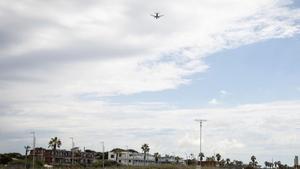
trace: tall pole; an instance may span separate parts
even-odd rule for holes
[[[126,152],[127,150],[126,154],[127,162],[127,166],[129,166],[129,155],[128,146],[126,144]]]
[[[33,137],[33,155],[32,168],[35,169],[35,149],[36,139],[35,132],[31,132],[31,133]]]
[[[100,142],[102,143],[102,165],[103,169],[104,169],[104,160],[105,158],[104,155],[105,157],[104,150],[105,152],[104,147],[104,141]]]
[[[200,169],[201,169],[201,161],[202,163],[201,157],[202,153],[201,155],[202,151],[202,123],[207,121],[208,120],[200,119],[195,119],[196,122],[199,122],[200,128],[200,139],[199,143],[200,141],[199,155],[199,159],[200,163],[199,161]]]
[[[72,137],[69,138],[72,140],[71,156],[71,165],[75,164],[74,163],[74,152],[73,154],[75,144],[74,143],[74,138]]]

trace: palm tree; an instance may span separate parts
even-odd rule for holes
[[[266,162],[264,163],[266,167],[269,167],[270,166],[268,161],[264,161]]]
[[[223,158],[221,161],[220,159],[220,166],[223,167],[224,167],[226,162],[225,161]]]
[[[180,159],[180,157],[178,156],[175,157],[176,163],[177,164],[178,164]]]
[[[31,147],[27,145],[28,146],[24,146],[25,150],[25,169],[29,168],[28,167],[27,164],[27,160],[28,152]]]
[[[51,148],[52,148],[53,152],[52,156],[53,154],[52,160],[53,166],[55,162],[55,157],[56,149],[60,147],[62,143],[61,143],[60,139],[59,139],[56,137],[52,138],[51,138],[48,144],[48,147]]]
[[[275,168],[276,168],[278,164],[275,160],[274,164]]]
[[[257,163],[256,161],[256,157],[253,155],[252,154],[251,159],[253,167],[255,167]]]
[[[191,159],[194,159],[194,154],[192,152],[190,155]]]
[[[226,165],[228,166],[230,163],[230,159],[228,157],[226,160]]]
[[[203,153],[202,152],[198,154],[200,155],[198,155],[200,159],[200,161],[203,161],[204,156],[205,157]]]
[[[146,144],[143,144],[141,148],[144,154],[144,166],[146,161],[146,156],[147,152],[151,151],[150,150],[149,145],[145,143]]]
[[[157,151],[155,154],[154,152],[155,161],[157,164],[160,157],[160,155]]]
[[[218,163],[221,159],[221,156],[218,152],[216,155],[217,162],[218,160]]]
[[[281,161],[277,161],[277,164],[279,169],[283,167],[282,166]]]

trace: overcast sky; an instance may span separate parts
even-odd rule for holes
[[[139,0],[74,0],[70,1],[50,0],[0,0],[0,152],[24,152],[24,145],[31,145],[32,140],[30,132],[35,130],[37,137],[37,146],[46,147],[51,137],[59,137],[62,141],[62,149],[68,149],[72,146],[69,137],[74,137],[75,145],[101,151],[100,141],[104,141],[108,150],[115,147],[139,149],[144,142],[150,144],[150,153],[159,152],[163,154],[177,154],[183,157],[191,153],[198,154],[199,130],[194,118],[203,118],[208,120],[203,129],[203,152],[207,157],[219,153],[225,158],[238,159],[248,163],[251,155],[256,155],[261,165],[265,161],[280,160],[284,163],[292,164],[295,155],[300,155],[300,47],[300,5],[298,0],[164,0],[143,1]],[[165,15],[157,20],[149,15],[154,12],[160,12]]]

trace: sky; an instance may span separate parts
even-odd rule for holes
[[[300,156],[300,56],[300,4],[298,0],[185,0],[146,1],[136,0],[76,0],[70,1],[0,0],[0,153],[9,152],[24,152],[24,145],[32,145],[32,130],[36,133],[38,147],[47,147],[50,138],[57,136],[62,140],[62,149],[70,149],[72,144],[70,137],[74,137],[75,146],[101,151],[101,141],[105,142],[106,151],[116,147],[124,148],[128,147],[141,151],[140,147],[144,142],[150,145],[150,153],[175,154],[183,157],[199,153],[199,125],[194,120],[199,118],[209,120],[203,124],[203,153],[208,157],[220,152],[223,158],[238,159],[248,163],[252,154],[256,156],[260,164],[272,160],[292,165],[295,154]],[[149,15],[154,12],[160,12],[165,15],[157,20]]]

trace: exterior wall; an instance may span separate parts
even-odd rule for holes
[[[155,159],[153,155],[149,154],[146,155],[146,159],[144,163],[144,155],[143,153],[139,153],[133,152],[124,151],[117,154],[114,152],[109,152],[108,155],[108,159],[114,161],[116,161],[121,164],[126,165],[145,165],[143,164],[148,165],[155,164]]]
[[[74,161],[73,163],[76,164],[84,164],[89,165],[93,163],[95,159],[95,152],[81,152],[79,151],[73,152],[74,154],[72,159],[72,153],[72,151],[62,150],[56,150],[55,152],[52,150],[40,148],[36,148],[35,150],[35,155],[36,159],[41,161],[45,163],[46,164],[52,164],[53,166],[53,161],[55,165],[71,165],[72,163],[72,160]],[[32,156],[34,155],[34,151],[32,149],[30,152],[31,157]],[[53,158],[54,157],[55,157],[55,160],[53,160]],[[54,156],[53,156],[53,153],[55,153]]]
[[[294,161],[294,169],[300,169],[298,156],[295,156]]]

